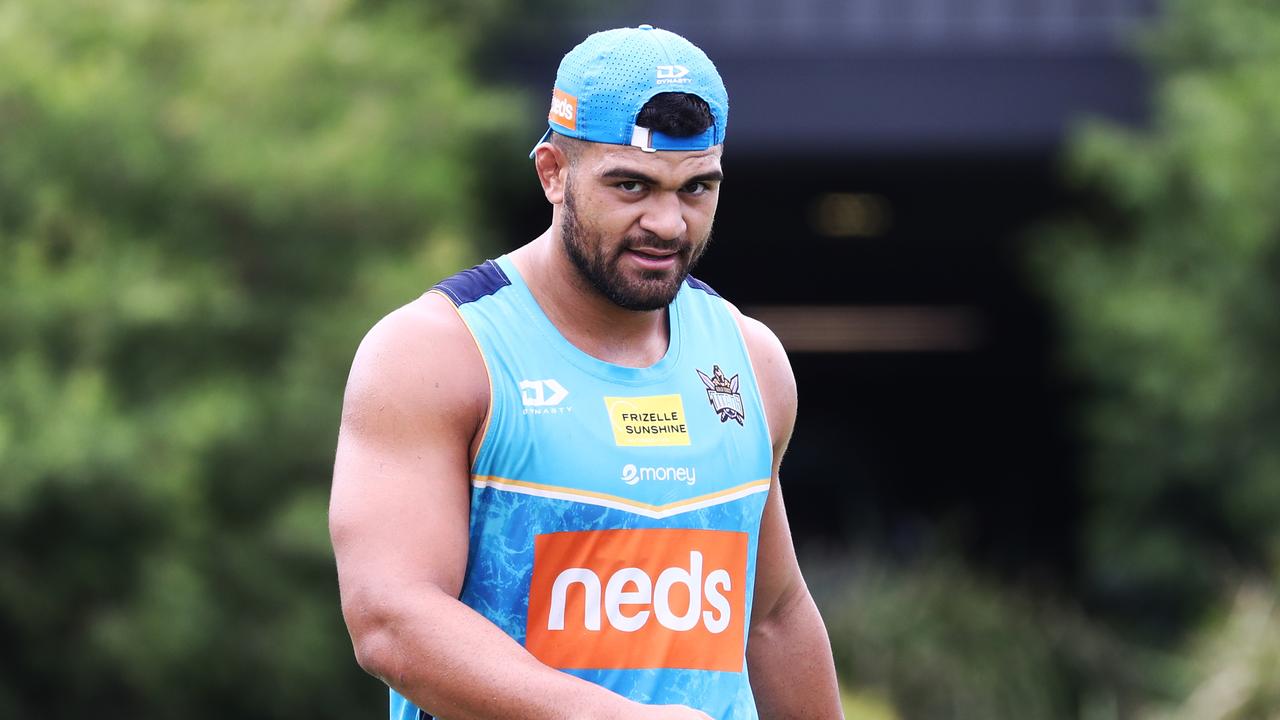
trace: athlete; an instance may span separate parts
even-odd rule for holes
[[[797,566],[777,472],[794,425],[797,392],[788,360],[776,336],[688,274],[709,240],[720,189],[728,100],[720,77],[706,54],[676,34],[643,26],[593,34],[564,57],[555,80],[547,133],[530,154],[553,216],[549,229],[516,251],[457,274],[376,324],[357,350],[346,392],[329,511],[343,610],[360,666],[389,685],[392,720],[496,718],[668,719],[841,718],[828,635]]]

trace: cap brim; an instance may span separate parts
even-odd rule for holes
[[[529,157],[531,160],[535,155],[537,146],[549,141],[553,130],[549,127],[530,152]]]

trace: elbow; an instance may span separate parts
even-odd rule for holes
[[[395,685],[395,681],[398,676],[395,645],[388,633],[383,630],[370,630],[352,634],[353,650],[357,664],[367,673],[390,685]]]
[[[349,633],[356,662],[363,670],[392,687],[399,689],[422,680],[425,669],[422,660],[440,641],[438,634],[440,605],[436,600],[438,592],[434,585],[402,587],[390,592],[367,585],[350,582],[344,585],[340,582],[342,613]]]
[[[399,668],[401,655],[394,621],[386,613],[377,611],[370,604],[357,602],[343,602],[343,614],[351,639],[356,662],[364,671],[390,685],[394,685],[400,673]]]
[[[787,588],[770,608],[751,620],[750,638],[757,642],[772,642],[784,640],[790,628],[800,618],[808,618],[812,615],[817,615],[817,607],[805,584],[801,581]]]

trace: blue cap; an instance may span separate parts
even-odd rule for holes
[[[668,150],[704,150],[724,142],[728,111],[727,93],[716,67],[703,51],[678,34],[646,25],[635,28],[620,28],[592,34],[563,57],[557,73],[548,120],[549,128],[538,144],[547,141],[552,132],[592,142],[637,146],[647,151]],[[654,96],[665,91],[695,94],[709,105],[714,122],[704,133],[690,137],[675,137],[635,126],[640,109]]]

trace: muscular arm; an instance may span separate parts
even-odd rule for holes
[[[359,665],[427,711],[454,720],[489,718],[705,718],[688,710],[647,708],[595,685],[543,665],[491,622],[458,601],[467,559],[470,455],[487,411],[488,382],[479,352],[449,302],[431,293],[386,317],[368,334],[357,353],[347,387],[336,458],[330,509],[330,526],[337,562],[342,607]]]
[[[779,483],[779,467],[794,427],[796,412],[796,383],[784,350],[773,333],[757,321],[740,315],[739,320],[759,382],[772,437],[774,452],[773,482],[766,502],[760,533],[753,611],[747,649],[747,661],[753,693],[762,720],[800,719],[819,720],[843,717],[828,634],[798,567]]]

